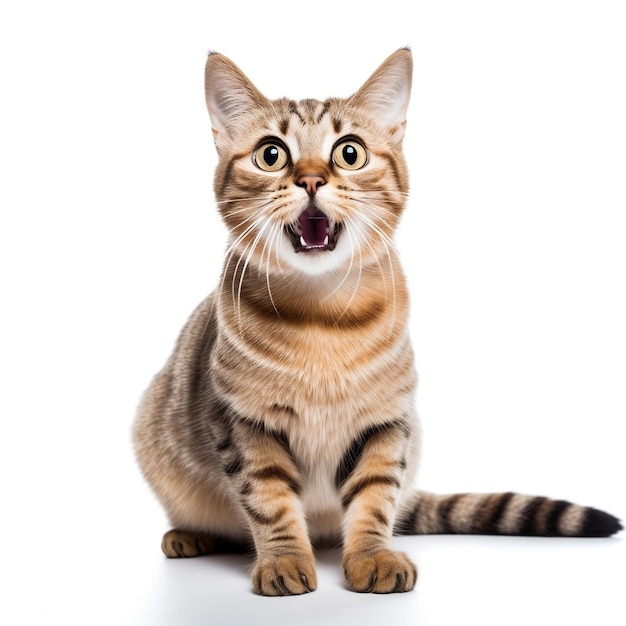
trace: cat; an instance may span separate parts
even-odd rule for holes
[[[561,536],[609,536],[623,528],[617,518],[605,512],[559,500],[510,493],[437,495],[414,489],[420,434],[413,400],[417,381],[408,329],[409,298],[393,237],[408,196],[408,175],[402,147],[412,76],[412,52],[403,48],[390,55],[354,95],[345,99],[268,100],[223,54],[211,53],[206,62],[206,99],[219,161],[213,182],[219,210],[230,234],[220,285],[191,315],[169,360],[145,393],[133,430],[136,453],[142,472],[166,510],[173,528],[163,538],[162,549],[168,557],[190,557],[246,545],[255,550],[252,589],[262,595],[302,594],[317,588],[313,545],[340,542],[347,586],[356,592],[407,592],[415,586],[418,570],[405,554],[390,549],[391,534],[459,533]]]

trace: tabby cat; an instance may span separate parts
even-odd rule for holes
[[[407,167],[401,151],[411,83],[411,51],[402,48],[390,56],[351,98],[267,100],[232,62],[221,54],[209,54],[206,66],[206,99],[219,160],[214,182],[218,206],[230,234],[220,286],[195,310],[182,332],[171,358],[146,391],[133,432],[139,466],[168,513],[173,528],[163,538],[162,548],[167,557],[192,557],[239,545],[254,548],[256,559],[252,573],[253,591],[266,595],[302,594],[317,588],[313,544],[341,542],[346,583],[354,591],[383,593],[411,591],[416,581],[416,567],[404,554],[389,549],[391,534],[453,533],[564,536],[609,536],[622,528],[618,520],[608,513],[558,500],[509,493],[437,495],[413,489],[420,439],[414,400],[416,374],[407,325],[409,304],[406,283],[392,239],[409,193]]]

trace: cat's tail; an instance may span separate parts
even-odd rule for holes
[[[464,534],[585,537],[608,537],[622,530],[622,525],[618,519],[609,513],[590,507],[577,505],[564,500],[556,500],[543,497],[522,495],[515,493],[475,494],[469,493],[441,495],[418,491],[409,499],[397,518],[394,534]]]

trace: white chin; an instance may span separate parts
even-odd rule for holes
[[[353,251],[347,238],[343,232],[343,236],[340,237],[334,250],[326,250],[322,249],[318,250],[302,251],[296,252],[290,240],[285,236],[281,238],[276,251],[281,265],[286,265],[305,274],[314,276],[337,270],[349,264]],[[358,262],[355,258],[354,262]]]

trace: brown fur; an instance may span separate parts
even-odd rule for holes
[[[164,535],[163,550],[170,558],[211,553],[233,543],[251,544],[257,553],[252,579],[255,592],[270,595],[305,593],[316,588],[313,543],[342,541],[347,583],[356,591],[395,592],[413,589],[417,570],[405,555],[388,549],[391,533],[427,533],[450,532],[561,535],[612,534],[620,523],[608,514],[563,502],[513,494],[458,494],[443,497],[413,490],[418,457],[419,429],[413,404],[416,376],[407,328],[409,303],[405,280],[392,241],[408,192],[407,170],[401,148],[411,77],[411,54],[403,49],[389,57],[353,97],[343,100],[268,101],[230,61],[217,53],[208,57],[206,75],[207,102],[220,159],[214,180],[218,206],[231,235],[220,287],[195,310],[182,332],[172,356],[146,392],[134,430],[137,455],[144,474],[164,506],[174,529]],[[330,154],[352,140],[366,149],[369,160],[359,169],[342,169]],[[271,144],[276,153],[285,149],[289,157],[282,169],[266,172],[263,147]],[[319,218],[328,238],[308,232]]]

